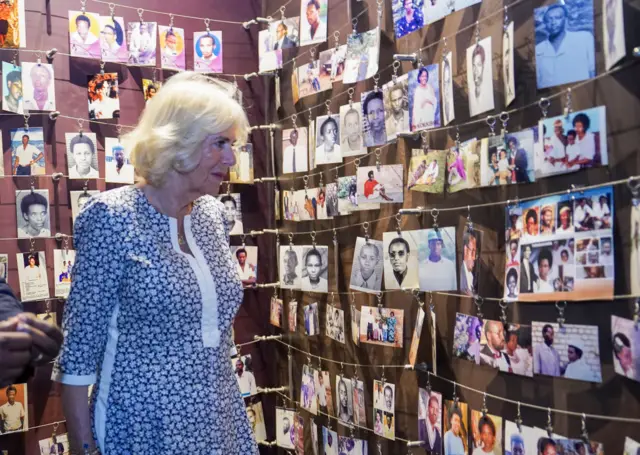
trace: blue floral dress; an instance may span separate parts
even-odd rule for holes
[[[205,455],[254,454],[258,452],[229,358],[232,321],[242,301],[243,291],[229,250],[221,203],[209,196],[199,198],[184,222],[186,240],[193,255],[184,254],[178,245],[177,221],[158,212],[139,188],[129,186],[99,194],[86,205],[75,223],[76,264],[73,270],[73,281],[63,318],[64,343],[53,373],[54,380],[71,385],[95,385],[91,402],[94,436],[103,455],[156,455],[162,453]]]

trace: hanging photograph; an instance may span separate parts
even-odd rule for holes
[[[326,164],[341,163],[342,159],[339,128],[340,122],[340,115],[324,115],[316,117],[316,132],[315,157],[315,162],[316,166]]]
[[[5,279],[3,280],[8,281],[8,270],[9,266],[8,261],[8,254],[0,254],[0,278]]]
[[[105,155],[105,181],[109,183],[133,184],[135,180],[135,173],[133,165],[129,158],[129,155],[124,148],[118,138],[105,137],[104,141]],[[78,170],[78,174],[81,172]]]
[[[511,164],[505,143],[504,136],[501,134],[497,135],[492,135],[487,138],[488,147],[481,149],[481,178],[483,186],[487,186],[504,185],[514,183],[513,175],[515,172],[515,166]]]
[[[252,362],[251,355],[245,355],[231,359],[231,364],[234,369],[235,374],[241,394],[244,397],[252,396],[258,394],[255,377],[252,371]]]
[[[502,447],[502,418],[497,416],[482,412],[483,411],[471,410],[471,432],[470,436],[471,446],[471,455],[485,455],[489,454],[498,455],[502,455],[503,452]]]
[[[419,283],[421,291],[449,291],[458,289],[457,282],[456,251],[456,227],[441,227],[436,229],[427,229],[412,231],[416,236],[419,247],[418,255],[419,265]]]
[[[361,93],[362,119],[362,127],[364,142],[364,146],[369,147],[380,146],[385,145],[387,141],[385,125],[385,113],[383,97],[383,93],[380,89],[367,92]]]
[[[383,269],[383,242],[377,240],[371,239],[366,240],[362,237],[357,237],[354,252],[352,268],[350,280],[350,289],[370,293],[376,294],[381,290]]]
[[[308,131],[308,141],[307,148],[309,151],[309,170],[312,170],[316,168],[315,161],[315,154],[310,152],[312,152],[316,144],[316,126],[315,122],[310,116],[309,120]]]
[[[448,125],[451,121],[455,119],[454,99],[453,90],[453,72],[452,53],[451,51],[443,56],[442,67],[442,115],[443,125]]]
[[[250,184],[254,184],[254,164],[253,143],[247,143],[240,146],[234,147],[235,164],[229,168],[229,179],[231,183]]]
[[[470,345],[469,350],[475,357],[476,363],[496,369],[502,372],[521,374],[529,377],[533,375],[531,357],[531,335],[530,327],[515,325],[506,326],[500,321],[484,319],[482,323],[482,330],[479,349],[476,344]],[[528,349],[522,348],[519,343],[526,344]],[[476,324],[472,320],[472,325]]]
[[[508,166],[511,171],[511,183],[529,183],[534,182],[536,178],[535,171],[535,150],[536,138],[538,134],[537,128],[530,128],[517,132],[510,132],[504,135],[504,139],[508,161]]]
[[[282,49],[274,50],[273,47],[274,43],[273,40],[273,36],[268,29],[258,31],[259,72],[273,71],[282,67],[283,62],[282,57]],[[296,74],[295,70],[293,73]]]
[[[64,455],[70,453],[70,448],[67,433],[63,434],[55,435],[51,438],[44,439],[39,441],[40,455]]]
[[[424,66],[412,71],[408,75],[408,79],[409,107],[411,115],[411,131],[416,131],[438,127],[441,125],[440,120],[440,103],[439,64],[431,64],[433,65]]]
[[[365,401],[364,382],[355,378],[351,378],[352,385],[353,397],[354,417],[354,421],[355,425],[366,426],[366,410]]]
[[[470,116],[472,117],[494,109],[493,77],[491,37],[488,37],[466,49],[467,76],[468,96]]]
[[[91,120],[102,119],[111,119],[120,117],[120,105],[119,98],[118,77],[118,73],[99,73],[93,76],[87,76],[88,84],[88,107],[89,117]]]
[[[203,32],[194,32],[193,36],[194,48],[194,71],[201,73],[221,73],[223,69],[222,31],[205,31]]]
[[[83,190],[81,191],[70,191],[70,198],[72,214],[72,220],[75,224],[75,221],[82,209],[90,199],[91,197],[96,195],[101,192],[97,190],[89,190],[85,191]]]
[[[368,455],[368,441],[354,438],[347,436],[339,436],[339,454]]]
[[[443,401],[442,394],[429,389],[419,388],[418,417],[418,430],[419,440],[423,442],[421,446],[433,455],[441,455],[443,442],[442,425],[442,405]]]
[[[440,20],[441,19],[454,12],[455,5],[453,0],[425,0],[423,8],[425,24],[431,24]]]
[[[636,381],[640,381],[640,330],[637,330],[633,320],[611,315],[611,328],[613,353],[614,369],[616,373],[625,377]]]
[[[344,344],[345,340],[344,311],[341,309],[330,304],[327,304],[326,309],[326,322],[325,326],[326,330],[326,336]]]
[[[282,328],[283,301],[274,296],[270,301],[270,324]]]
[[[300,413],[296,412],[295,416],[294,435],[294,441],[295,451],[296,455],[304,455],[304,417]]]
[[[311,419],[311,434],[312,454],[315,455],[319,455],[318,449],[319,445],[318,438],[318,429],[317,425],[313,419]]]
[[[296,208],[296,204],[294,200],[295,192],[284,190],[282,191],[283,196],[282,200],[283,206],[284,220],[291,221],[298,221],[297,215],[298,217],[297,212],[294,212],[294,208]]]
[[[402,163],[397,165],[365,166],[361,166],[357,168],[357,181],[358,201],[365,201],[369,203],[403,203],[403,175],[404,171]]]
[[[319,319],[318,308],[318,304],[319,303],[315,302],[310,304],[303,307],[304,318],[305,332],[306,336],[314,336],[320,334]]]
[[[94,13],[77,11],[69,11],[69,24],[70,52],[71,56],[101,59],[101,47],[99,38],[101,35],[100,16]]]
[[[262,404],[259,400],[258,402],[252,404],[248,404],[246,409],[247,417],[251,426],[256,441],[264,441],[267,437],[266,432],[265,421]]]
[[[458,358],[476,363],[479,363],[479,353],[481,349],[481,341],[483,338],[483,321],[477,317],[460,313],[457,313],[454,329],[453,356]]]
[[[300,46],[304,46],[324,42],[327,40],[327,28],[328,0],[301,0],[300,7],[301,14],[300,21]]]
[[[128,63],[133,65],[146,66],[156,66],[156,54],[157,22],[152,22],[132,21],[127,23],[127,40],[129,51]]]
[[[21,176],[36,176],[45,174],[45,148],[43,128],[19,128],[10,131],[11,141],[12,167],[12,175]]]
[[[4,95],[2,98],[2,110],[19,114],[24,114],[23,98],[22,67],[9,62],[3,61],[2,64],[2,79],[4,90]]]
[[[322,86],[342,81],[344,73],[347,47],[346,45],[342,45],[319,53],[320,71],[320,82]]]
[[[280,20],[273,20],[269,25],[269,31],[272,41],[272,50],[279,50],[297,47],[299,42],[299,27],[300,17],[287,17]]]
[[[334,415],[330,376],[328,371],[321,371],[314,368],[314,377],[315,391],[317,396],[318,408],[320,412],[330,416]]]
[[[329,266],[328,253],[328,246],[302,246],[302,254],[303,264],[301,278],[301,290],[308,292],[320,292],[324,293],[328,292],[328,270]]]
[[[543,146],[536,148],[535,164],[536,176],[538,178],[559,174],[564,174],[584,169],[608,165],[606,118],[606,110],[605,105],[581,111],[542,119],[539,123],[539,137],[543,137]]]
[[[384,259],[384,267],[385,289],[406,289],[418,287],[418,240],[416,235],[416,231],[406,231],[399,234],[396,232],[384,232],[383,237]]]
[[[409,354],[409,364],[414,366],[416,361],[420,340],[423,325],[426,314],[422,308],[418,308],[415,325],[412,338]]]
[[[366,32],[350,34],[347,38],[347,47],[343,80],[343,84],[350,84],[365,80],[371,77],[378,72],[379,65],[380,33],[379,27]]]
[[[339,455],[338,448],[338,437],[337,432],[331,430],[323,426],[323,445],[324,455]]]
[[[76,254],[75,250],[63,249],[54,249],[54,279],[55,297],[64,298],[68,297],[71,285],[72,275],[72,268],[75,263]]]
[[[159,25],[159,35],[161,54],[161,68],[165,69],[186,70],[185,38],[184,29],[176,27]]]
[[[298,97],[301,98],[312,95],[331,88],[331,84],[323,86],[320,82],[319,60],[314,60],[313,61],[298,67],[297,70],[297,75]]]
[[[558,377],[597,383],[602,382],[598,335],[598,326],[564,324],[561,329],[557,323],[534,322],[532,324],[532,333],[534,368],[534,374]]]
[[[293,209],[294,213],[293,217],[295,221],[308,221],[315,220],[316,216],[316,208],[317,202],[315,199],[315,193],[312,189],[311,191],[302,189],[295,192],[294,195],[294,205]]]
[[[327,196],[327,187],[319,187],[321,188],[312,189],[312,194],[316,194],[315,198],[316,200],[316,219],[321,220],[326,219],[330,219],[334,216],[334,212],[331,212],[328,201]],[[334,204],[338,205],[337,204],[337,198],[334,198]],[[335,182],[329,185],[333,185],[335,188]],[[337,206],[334,211],[337,212]]]
[[[411,132],[409,106],[410,106],[409,87],[409,75],[405,74],[383,85],[383,97],[385,109],[385,128],[387,136],[387,142],[396,139],[397,135]]]
[[[395,385],[387,382],[374,380],[373,398],[374,402],[373,408],[374,426],[374,434],[388,439],[395,440]]]
[[[18,232],[17,238],[47,237],[51,237],[51,224],[49,206],[49,190],[16,190],[16,208]]]
[[[629,263],[631,293],[634,295],[640,295],[640,198],[632,198],[630,221],[630,236],[629,240],[630,250],[630,265]]]
[[[460,266],[460,271],[459,290],[466,295],[473,296],[479,294],[479,271],[481,263],[480,259],[481,255],[482,232],[472,228],[467,224],[465,227],[462,237],[463,252],[462,257],[462,262]]]
[[[278,447],[291,450],[295,449],[294,441],[295,435],[294,427],[295,411],[276,407],[276,443]]]
[[[49,298],[49,291],[45,256],[45,252],[35,252],[31,253],[17,253],[17,264],[20,286],[20,297],[23,302],[27,301],[40,300]]]
[[[218,196],[218,200],[223,204],[224,208],[223,214],[225,227],[229,234],[230,235],[242,235],[244,231],[243,228],[242,213],[241,198],[240,193],[229,193]]]
[[[337,412],[336,414],[340,423],[350,425],[354,423],[353,410],[353,398],[352,381],[344,376],[342,375],[336,375],[336,408]]]
[[[280,286],[284,289],[301,289],[302,280],[301,278],[302,274],[303,256],[303,247],[301,246],[281,245],[279,257],[281,262],[280,269]]]
[[[480,141],[472,139],[462,143],[458,146],[450,148],[447,155],[447,192],[451,193],[480,186],[480,180],[481,156],[482,148],[488,146],[487,140]]]
[[[593,2],[584,2],[577,0],[567,0],[559,3],[534,9],[535,41],[535,62],[537,77],[537,88],[541,89],[576,82],[592,78],[596,75],[594,36]]]
[[[83,180],[99,178],[99,170],[96,134],[88,132],[81,132],[77,133],[65,133],[65,138],[67,154],[68,175],[70,179],[81,179]]]
[[[508,25],[506,25],[503,32],[502,49],[502,70],[503,86],[505,102],[505,106],[509,106],[516,98],[515,89],[514,42],[514,22],[510,21]]]
[[[11,433],[22,432],[26,432],[29,428],[27,383],[22,384],[13,384],[0,390],[0,422],[2,426],[0,433],[4,435]]]
[[[244,287],[253,287],[256,283],[258,269],[257,265],[258,255],[258,246],[248,246],[244,245],[242,246],[230,246],[231,253],[235,261],[237,273]]]
[[[298,301],[293,300],[288,303],[288,327],[290,332],[297,332],[297,313]]]
[[[393,19],[396,39],[400,38],[420,29],[426,24],[424,18],[422,9],[427,1],[423,0],[392,0],[391,4],[393,13]]]
[[[302,374],[300,396],[300,407],[317,416],[318,403],[317,398],[317,394],[315,390],[314,370],[309,365],[305,364],[302,368]]]
[[[613,192],[611,186],[597,189],[581,191],[578,195],[567,194],[523,202],[519,206],[506,208],[506,231],[509,236],[512,226],[523,226],[524,232],[516,246],[520,257],[513,255],[511,243],[507,255],[507,264],[505,268],[505,299],[524,301],[543,301],[612,299],[615,279],[613,239]],[[513,287],[519,277],[519,286]],[[518,240],[511,236],[507,241]]]
[[[637,451],[640,450],[640,442],[638,442],[634,440],[627,436],[625,439],[624,450],[624,455],[632,455],[637,454]]]
[[[407,189],[415,191],[440,194],[444,193],[446,168],[446,160],[448,151],[444,150],[421,149],[411,149],[412,156],[410,162],[408,173],[408,180]]]
[[[44,63],[34,63],[26,62],[22,64],[22,78],[23,108],[29,111],[56,111],[55,87],[54,85],[55,81],[53,65]]]
[[[444,451],[445,455],[463,455],[469,453],[468,438],[471,431],[468,424],[468,405],[465,403],[447,400],[444,400],[444,407],[443,421],[444,431]]]
[[[608,72],[615,64],[625,57],[626,53],[625,30],[624,25],[623,0],[603,0],[602,4],[603,32],[603,45],[605,60],[605,67]]]
[[[505,455],[517,455],[538,454],[538,447],[539,433],[536,429],[520,424],[507,420],[504,420],[505,429],[504,446],[504,451]]]
[[[308,144],[307,127],[299,127],[291,129],[284,129],[282,133],[283,169],[284,174],[308,171],[308,151],[307,146]]]
[[[355,346],[359,346],[359,331],[361,316],[361,311],[354,306],[356,305],[351,305],[351,327],[352,341]]]
[[[103,62],[110,62],[127,63],[129,56],[127,48],[126,37],[123,17],[109,16],[99,16],[100,28],[100,38],[101,58]]]
[[[162,84],[160,81],[155,81],[150,79],[142,78],[142,86],[143,96],[146,103],[156,95],[157,91],[161,88]]]
[[[359,332],[361,343],[367,343],[396,348],[402,348],[404,336],[404,311],[399,309],[391,308],[384,308],[363,306],[361,309],[361,315]]]
[[[363,142],[362,125],[361,116],[362,114],[360,102],[354,102],[347,105],[341,106],[339,113],[342,124],[340,129],[341,137],[341,151],[343,157],[347,157],[358,156],[366,153],[367,149]]]

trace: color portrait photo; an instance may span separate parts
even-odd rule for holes
[[[491,414],[486,414],[481,411],[471,410],[471,445],[472,455],[486,455],[491,454],[498,455],[502,455],[502,418]]]
[[[569,173],[584,169],[608,165],[606,118],[605,107],[601,106],[577,112],[573,112],[566,116],[562,115],[543,119],[539,123],[539,135],[542,139],[543,146],[537,148],[535,159],[536,177],[546,177],[552,175]]]
[[[255,377],[253,373],[252,366],[251,355],[244,355],[246,356],[237,357],[231,360],[232,367],[233,367],[240,391],[240,392],[243,397],[252,396],[257,394],[257,389]]]
[[[360,328],[359,330],[361,343],[367,343],[396,348],[402,348],[403,344],[404,330],[404,311],[399,309],[391,308],[383,308],[362,306],[361,311]]]
[[[584,80],[595,77],[594,22],[593,3],[576,0],[567,0],[562,2],[534,9],[536,69],[537,75],[537,88],[542,89]]]
[[[404,190],[403,183],[403,165],[365,166],[358,167],[357,174],[357,183],[358,201],[370,203],[402,203]]]
[[[113,62],[126,63],[129,57],[126,40],[126,35],[124,27],[124,18],[115,16],[99,16],[100,26],[100,39],[101,57],[104,62]]]
[[[467,49],[466,53],[468,96],[470,116],[472,117],[494,109],[493,78],[491,36],[481,40]]]
[[[159,25],[159,34],[161,54],[161,67],[167,69],[186,70],[185,38],[184,29],[176,27],[166,26]]]
[[[468,421],[468,405],[465,403],[447,400],[445,400],[443,417],[444,433],[444,451],[445,455],[459,455],[469,453],[469,439],[471,432]]]
[[[125,184],[133,184],[135,179],[135,170],[127,152],[124,147],[117,138],[106,137],[104,145],[105,149],[105,182]]]
[[[71,285],[72,277],[72,269],[75,262],[76,253],[75,250],[61,249],[54,249],[54,279],[55,297],[65,298],[68,297]]]
[[[229,179],[231,183],[252,184],[254,183],[254,149],[252,143],[247,143],[240,146],[234,147],[235,164],[229,168]]]
[[[45,252],[35,252],[31,253],[17,253],[17,263],[20,285],[21,301],[28,301],[45,299],[49,298],[49,290],[47,273],[45,256]]]
[[[158,31],[157,22],[152,22],[132,21],[127,23],[127,42],[129,49],[129,53],[128,64],[144,66],[156,66],[156,42]]]
[[[433,65],[424,66],[410,72],[408,76],[408,81],[409,107],[411,115],[411,122],[410,120],[411,131],[416,131],[438,127],[441,125],[440,120],[440,98],[439,67],[438,63]]]
[[[93,120],[96,119],[111,119],[120,117],[120,108],[118,82],[118,73],[108,73],[100,74],[100,73],[93,76],[87,76],[88,84],[88,104],[89,118]]]
[[[254,285],[255,286],[258,268],[257,264],[258,256],[258,246],[247,246],[244,245],[240,246],[230,246],[231,252],[232,255],[236,264],[236,270],[241,281],[244,287],[250,287]]]
[[[22,176],[41,175],[45,175],[45,152],[43,128],[20,128],[11,131],[11,145],[12,167],[12,175]]]
[[[316,415],[318,406],[317,398],[317,394],[315,390],[314,371],[310,366],[305,364],[302,368],[302,374],[300,396],[300,406],[304,409],[313,414]]]
[[[20,114],[24,114],[22,71],[22,67],[9,62],[3,61],[2,64],[2,84],[3,88],[2,107],[4,111],[12,112]]]
[[[222,35],[222,31],[206,31],[204,32],[194,32],[193,36],[194,48],[194,71],[202,73],[219,73],[223,71],[223,60]]]
[[[83,132],[77,133],[65,133],[65,138],[67,153],[68,174],[70,179],[95,179],[99,178],[99,171],[97,141],[95,133]]]
[[[101,49],[99,37],[101,36],[100,20],[100,16],[94,13],[77,11],[69,11],[69,28],[70,46],[71,56],[86,57],[97,59],[101,59]]]
[[[598,336],[598,326],[566,324],[561,328],[555,323],[538,322],[534,321],[532,325],[532,331],[534,366],[534,374],[551,376],[597,383],[602,381]]]
[[[300,0],[300,7],[301,14],[300,21],[300,45],[304,46],[323,42],[327,40],[327,28],[328,0]]]
[[[147,102],[154,97],[162,85],[162,82],[150,79],[142,78],[142,89],[145,102]]]
[[[281,328],[283,324],[282,318],[283,316],[283,301],[276,297],[272,297],[270,301],[270,324]]]
[[[519,426],[514,422],[505,419],[504,455],[521,455],[534,454],[538,453],[538,441],[540,437],[540,433],[546,435],[546,432],[540,431],[531,427],[523,425]]]
[[[275,51],[284,49],[297,47],[299,43],[299,27],[300,17],[287,17],[280,20],[274,20],[269,25],[269,31],[271,38],[271,50]]]
[[[640,381],[640,330],[637,330],[636,326],[633,320],[611,315],[611,326],[614,368],[616,373],[625,377],[636,381]]]
[[[392,6],[395,35],[396,39],[400,38],[420,29],[426,24],[424,19],[423,8],[426,2],[425,0],[392,0],[391,5]]]
[[[419,388],[418,417],[418,430],[419,440],[423,442],[422,447],[434,455],[440,455],[442,452],[443,435],[442,430],[442,413],[443,399],[440,393],[422,388]]]
[[[444,193],[445,184],[446,164],[447,150],[416,149],[412,149],[412,155],[408,172],[408,181],[407,188],[410,190],[431,193]]]
[[[374,380],[373,404],[374,434],[388,439],[395,440],[395,384]]]
[[[384,232],[383,237],[385,289],[393,289],[414,288],[418,287],[418,239],[415,231],[407,231],[399,233],[391,232]]]
[[[455,227],[444,227],[436,229],[428,229],[413,231],[417,235],[419,270],[419,283],[421,291],[440,291],[457,290],[456,241],[456,231]]]
[[[44,63],[34,63],[24,62],[22,68],[23,108],[32,111],[56,111],[55,87],[54,85],[55,81],[53,65]]]
[[[447,191],[451,193],[480,186],[481,151],[484,146],[487,146],[486,141],[479,141],[475,139],[461,143],[459,147],[456,146],[449,149],[447,156]]]
[[[49,190],[16,190],[16,210],[18,230],[17,238],[47,237],[51,237],[51,225],[49,205]]]
[[[2,426],[0,433],[4,435],[17,432],[25,432],[29,429],[28,406],[27,383],[23,384],[16,384],[0,389],[0,422]]]

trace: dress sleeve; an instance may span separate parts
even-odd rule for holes
[[[110,207],[100,201],[91,201],[85,207],[75,222],[74,233],[74,244],[76,251],[76,262],[73,267],[71,291],[65,305],[62,325],[64,340],[59,357],[56,361],[52,375],[53,380],[70,385],[87,385],[94,384],[99,363],[103,357],[106,344],[109,322],[118,303],[119,297],[120,278],[124,264],[123,256],[122,229],[118,220],[122,215],[115,215]]]

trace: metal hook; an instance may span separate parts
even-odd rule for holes
[[[521,415],[521,406],[520,402],[517,402],[517,414],[515,422],[520,433],[522,432],[522,423],[523,423]]]
[[[549,438],[552,438],[553,434],[552,416],[551,409],[552,408],[548,408],[547,421],[547,423],[546,430]]]
[[[559,315],[557,319],[558,324],[561,329],[563,328],[565,322],[564,313],[567,303],[565,300],[561,306],[560,302],[556,302],[555,305],[558,311]]]
[[[438,230],[438,224],[437,220],[439,215],[439,211],[437,208],[433,208],[430,213],[433,219],[433,228],[436,230]]]
[[[539,100],[538,105],[542,112],[543,118],[547,117],[549,107],[551,103],[549,99],[543,97]]]
[[[496,117],[492,115],[488,115],[486,119],[486,122],[490,129],[490,135],[493,136],[495,135],[495,131]]]

